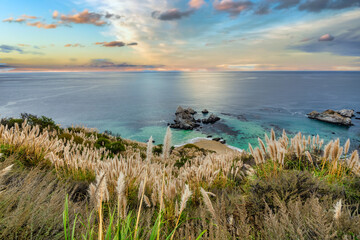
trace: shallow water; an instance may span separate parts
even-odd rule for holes
[[[200,131],[173,131],[173,144],[180,144],[197,137],[206,137],[207,135],[220,136],[227,140],[228,144],[241,148],[247,148],[247,142],[256,143],[258,137],[264,137],[264,132],[274,128],[279,135],[283,129],[292,134],[301,131],[307,134],[318,134],[328,140],[339,136],[343,143],[347,138],[351,138],[353,148],[358,148],[360,144],[360,120],[353,119],[354,127],[343,127],[308,119],[306,113],[317,110],[350,108],[360,112],[360,72],[225,72],[203,73],[163,72],[122,73],[0,73],[0,116],[17,116],[23,112],[49,116],[64,126],[80,124],[97,128],[102,131],[107,130],[121,134],[123,137],[145,142],[152,134],[157,143],[161,143],[168,122],[173,120],[175,111],[178,105],[191,107],[200,112],[204,108],[220,116],[222,120],[215,124],[206,126]]]

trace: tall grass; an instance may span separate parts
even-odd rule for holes
[[[317,177],[333,181],[338,181],[349,178],[357,179],[360,175],[360,164],[358,152],[349,153],[350,139],[342,146],[339,139],[330,142],[324,146],[324,141],[318,136],[304,136],[301,132],[289,139],[285,131],[279,136],[272,130],[270,136],[265,134],[264,140],[258,139],[259,147],[253,148],[249,143],[249,153],[230,151],[224,154],[209,153],[193,157],[179,166],[179,157],[172,152],[171,143],[171,131],[168,127],[164,141],[162,155],[153,154],[152,137],[146,145],[125,140],[126,151],[115,153],[104,147],[96,147],[95,143],[100,139],[96,130],[81,128],[63,131],[69,134],[83,139],[82,144],[75,141],[75,137],[68,139],[60,138],[58,130],[41,129],[37,126],[30,126],[25,121],[20,127],[16,122],[12,128],[0,125],[0,146],[6,146],[6,156],[16,156],[16,162],[8,164],[0,169],[0,178],[12,171],[13,166],[29,169],[37,167],[53,170],[59,179],[67,179],[80,180],[89,183],[87,204],[92,214],[79,215],[69,219],[68,200],[66,200],[63,214],[64,234],[65,239],[72,239],[80,234],[83,239],[140,239],[146,237],[153,239],[173,239],[184,233],[185,225],[191,216],[190,212],[203,204],[210,214],[200,213],[208,222],[200,224],[208,231],[203,236],[221,236],[221,231],[227,232],[234,227],[234,215],[220,216],[221,207],[217,207],[218,202],[227,202],[220,199],[224,190],[229,195],[239,190],[243,195],[249,194],[249,187],[255,179],[266,180],[278,179],[289,171],[310,172]],[[344,204],[340,200],[334,209],[337,221],[341,222],[344,215]],[[151,212],[151,229],[143,228],[141,224],[144,212]],[[119,141],[115,137],[107,136],[109,142]],[[288,212],[287,206],[278,206],[278,208]],[[244,233],[252,231],[245,227],[240,231]],[[273,234],[269,229],[263,234]],[[244,222],[251,220],[239,218]],[[243,211],[237,204],[236,209]],[[232,233],[235,237],[241,233]],[[267,216],[271,218],[270,212]]]

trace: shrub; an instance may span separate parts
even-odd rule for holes
[[[162,154],[163,148],[163,144],[160,144],[154,147],[153,148],[153,154],[160,155]]]
[[[21,116],[21,117],[23,120],[27,119],[29,125],[34,126],[38,125],[40,128],[40,130],[42,130],[46,128],[50,128],[50,130],[57,130],[61,129],[56,125],[53,119],[49,118],[44,116],[38,117],[35,115],[30,114],[26,113],[22,113]]]
[[[200,150],[200,148],[194,144],[187,144],[182,147],[184,148],[194,148],[198,150]]]
[[[0,120],[0,124],[3,125],[8,125],[9,128],[14,127],[16,122],[20,128],[22,124],[25,120],[26,119],[29,125],[34,126],[38,125],[39,126],[41,131],[46,128],[50,128],[50,130],[60,130],[59,126],[56,125],[53,119],[44,116],[38,117],[35,115],[26,113],[22,113],[20,118],[4,118]]]
[[[84,141],[84,139],[79,136],[70,134],[68,133],[63,133],[59,135],[59,139],[67,139],[65,140],[70,141],[73,137],[73,141],[77,144],[82,144]]]
[[[315,197],[322,199],[329,197],[335,199],[339,197],[339,194],[323,181],[313,176],[308,171],[284,171],[280,172],[278,176],[263,178],[256,180],[250,184],[248,201],[249,209],[253,210],[253,213],[263,213],[266,204],[270,209],[274,209],[275,205],[274,200],[274,196],[277,196],[281,201],[288,202],[292,200],[299,199],[303,201],[311,197]]]
[[[126,150],[124,144],[120,141],[116,141],[118,142],[114,142],[112,143],[107,147],[112,153],[117,154],[121,152]]]
[[[98,148],[104,147],[108,148],[111,143],[109,139],[102,137],[100,137],[95,143],[95,147]]]

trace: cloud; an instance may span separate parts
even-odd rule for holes
[[[84,47],[84,46],[78,43],[74,44],[67,44],[63,46],[65,47]]]
[[[0,63],[0,72],[5,72],[15,69],[13,66],[8,65],[5,63]]]
[[[33,23],[29,22],[26,24],[29,26],[31,26],[39,28],[48,29],[54,29],[58,27],[58,25],[54,24],[49,24],[42,22],[38,21]]]
[[[26,19],[22,18],[15,19],[11,17],[7,19],[2,20],[4,21],[2,22],[15,23],[22,23],[26,21]]]
[[[324,34],[326,35],[322,35],[318,40],[319,41],[333,41],[335,39],[332,35],[328,34]]]
[[[156,19],[164,21],[168,21],[181,19],[181,18],[190,16],[193,12],[194,14],[194,10],[192,9],[185,11],[181,11],[175,8],[174,9],[170,9],[162,12],[160,11],[153,11],[151,15],[154,19]]]
[[[39,55],[43,55],[43,53],[34,51],[25,51],[20,47],[18,47],[22,44],[17,45],[19,46],[4,45],[0,45],[0,52],[5,53],[9,53],[16,52],[20,54],[28,54]],[[25,45],[24,46],[25,48]]]
[[[89,24],[97,26],[103,26],[108,24],[109,23],[103,19],[119,19],[122,17],[119,15],[107,12],[103,14],[102,13],[90,12],[89,10],[85,9],[85,10],[79,13],[65,15],[63,14],[60,15],[58,11],[54,11],[53,14],[53,18],[55,19],[59,19],[65,23],[85,24]]]
[[[336,10],[353,7],[359,7],[360,5],[360,1],[358,0],[306,0],[298,6],[298,9],[301,10],[312,12],[319,12],[326,9],[331,9]]]
[[[96,42],[95,45],[100,45],[104,47],[122,47],[127,45],[129,46],[133,46],[138,44],[135,42],[134,42],[127,44],[121,41],[112,41],[110,42]]]
[[[86,65],[86,67],[99,68],[109,68],[113,69],[120,68],[134,68],[151,69],[164,67],[164,65],[138,65],[126,63],[127,62],[121,63],[115,63],[108,59],[92,59],[89,65]]]
[[[205,4],[205,1],[203,0],[190,0],[189,5],[191,8],[199,9],[200,8]]]
[[[38,17],[34,16],[28,16],[30,15],[23,14],[22,17],[26,19],[38,19]]]
[[[35,19],[39,18],[35,16],[31,16],[24,14],[19,18],[15,19],[13,17],[7,18],[9,19],[4,19],[3,22],[14,23],[21,23],[25,22],[29,19]]]
[[[267,4],[261,4],[256,8],[254,13],[257,15],[264,15],[270,13],[270,11],[269,4],[265,3]]]
[[[218,11],[228,12],[231,15],[229,16],[235,17],[239,15],[242,12],[249,9],[253,6],[253,3],[250,1],[238,1],[228,0],[224,0],[218,1],[220,0],[215,0],[213,6],[214,4],[214,8]]]
[[[314,53],[319,52],[327,52],[342,56],[360,56],[360,26],[346,30],[339,34],[337,34],[336,39],[332,36],[330,34],[326,34],[322,36],[316,41],[308,41],[303,44],[290,47],[293,49],[297,49],[306,52]]]
[[[302,0],[275,0],[274,3],[275,5],[275,9],[287,9],[298,5],[301,1]]]
[[[53,13],[53,15],[52,15],[54,19],[58,18],[59,14],[59,13],[56,9]]]
[[[119,19],[122,17],[120,15],[114,14],[108,12],[104,14],[104,17],[108,19]]]
[[[22,54],[25,52],[19,47],[7,45],[0,45],[0,52],[6,53],[17,52],[21,54]]]

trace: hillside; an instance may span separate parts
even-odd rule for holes
[[[7,239],[198,239],[360,239],[360,217],[359,213],[360,193],[360,165],[358,151],[349,152],[350,140],[342,145],[338,139],[326,143],[317,136],[303,136],[300,132],[291,138],[283,131],[279,136],[273,131],[262,140],[259,137],[259,147],[254,148],[249,144],[249,152],[225,151],[218,153],[191,143],[175,149],[171,143],[171,130],[168,128],[163,144],[154,146],[151,138],[147,144],[124,139],[109,132],[100,133],[96,130],[83,127],[61,128],[50,118],[25,114],[19,119],[1,119],[0,131],[0,239]]]

